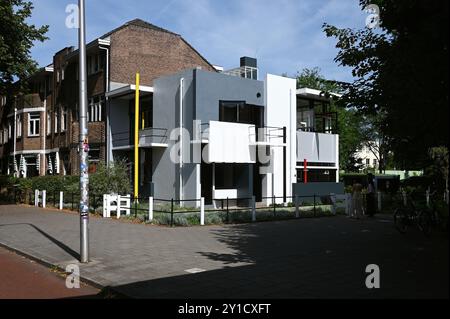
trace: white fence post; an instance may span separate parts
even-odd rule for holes
[[[430,192],[429,188],[426,192],[426,204],[429,209],[430,207]]]
[[[104,194],[103,197],[103,218],[108,218],[108,213],[107,215],[108,209],[108,203],[109,205],[108,196],[110,195]]]
[[[205,224],[205,198],[202,197],[201,199],[200,208],[200,222],[201,226],[204,226]]]
[[[39,205],[39,199],[40,191],[36,189],[35,192],[35,207],[38,207]]]
[[[254,196],[252,196],[252,222],[256,222],[256,197]]]
[[[295,206],[296,218],[299,218],[300,216],[299,202],[299,198],[296,194],[295,199]]]
[[[153,212],[154,208],[153,207],[154,203],[154,199],[153,197],[149,197],[149,221],[152,222],[154,218],[154,214]]]
[[[60,192],[59,203],[59,209],[62,210],[63,210],[63,205],[64,201],[63,197],[64,199],[64,194],[61,190]]]
[[[381,212],[382,210],[382,193],[380,192],[376,193],[378,194],[378,211]]]
[[[46,208],[46,190],[43,190],[42,193],[42,207],[45,208]]]
[[[407,194],[406,192],[402,192],[403,200],[403,204],[406,208],[407,204]]]
[[[448,206],[449,203],[449,190],[447,189],[445,193],[445,201]]]

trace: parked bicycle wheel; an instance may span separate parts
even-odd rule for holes
[[[419,229],[423,232],[425,236],[429,237],[431,234],[432,230],[432,226],[433,220],[432,222],[432,217],[429,211],[423,210],[425,211],[421,211],[418,215],[418,225]]]
[[[404,234],[406,233],[408,226],[409,219],[409,215],[406,209],[404,208],[400,208],[396,210],[394,214],[394,221],[396,229],[401,233]]]

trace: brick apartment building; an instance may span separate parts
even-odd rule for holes
[[[26,80],[29,90],[25,93],[16,91],[13,98],[0,97],[0,173],[26,177],[42,175],[54,175],[77,174],[79,165],[78,151],[79,141],[78,106],[78,50],[68,46],[54,55],[52,64],[42,69]],[[96,165],[107,160],[107,115],[109,104],[106,92],[134,84],[134,74],[140,72],[142,85],[152,86],[154,80],[162,76],[176,73],[186,69],[198,68],[215,72],[215,68],[179,35],[137,19],[131,21],[95,40],[87,44],[88,100],[88,116],[91,172],[95,170]],[[130,116],[132,111],[130,100]]]

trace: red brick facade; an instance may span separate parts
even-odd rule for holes
[[[88,68],[88,99],[103,100],[107,90],[106,67],[109,60],[109,81],[118,84],[134,84],[136,71],[140,73],[142,85],[152,86],[154,80],[159,77],[176,73],[186,69],[200,67],[206,70],[215,71],[214,67],[206,60],[179,35],[157,27],[140,20],[133,20],[106,35],[101,39],[109,40],[108,57],[105,50],[101,49],[98,41],[94,41],[87,49],[88,58],[97,61],[94,70]],[[40,113],[40,137],[27,137],[29,113],[23,113],[22,126],[23,131],[22,138],[16,140],[17,151],[41,151],[41,175],[48,172],[49,157],[58,155],[60,159],[60,174],[78,174],[79,161],[78,154],[78,138],[79,134],[78,113],[78,52],[71,48],[65,48],[54,55],[53,64],[52,83],[45,96],[34,95],[34,106],[45,110]],[[89,141],[91,149],[96,149],[100,162],[106,162],[106,109],[104,101],[102,107],[102,118],[89,123]],[[12,155],[12,140],[5,144],[0,144],[0,168],[5,174],[8,160],[8,154]],[[7,121],[4,113],[1,118],[2,122]],[[8,111],[15,110],[10,103]],[[42,81],[42,77],[37,77],[38,81]],[[65,130],[61,125],[64,120]],[[1,123],[0,129],[4,129]]]

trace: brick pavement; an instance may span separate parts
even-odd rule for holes
[[[380,219],[356,221],[342,217],[309,219],[243,225],[182,228],[171,228],[139,225],[91,217],[90,225],[92,262],[88,265],[80,265],[82,277],[103,286],[111,286],[118,291],[133,297],[158,298],[315,298],[448,298],[448,237],[444,234],[437,234],[429,240],[417,231],[412,231],[405,236],[398,234],[390,221]],[[76,259],[79,246],[79,220],[77,215],[21,206],[0,206],[0,244],[15,249],[51,264],[65,268],[67,264],[78,263]],[[369,291],[365,286],[365,267],[370,264],[378,264],[381,269],[381,290]],[[185,271],[195,267],[206,271],[192,275]]]

